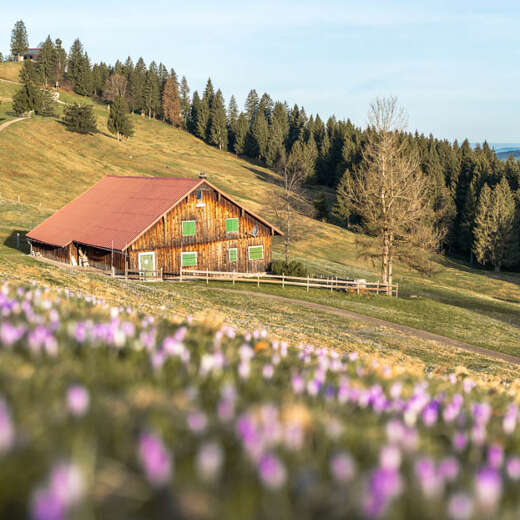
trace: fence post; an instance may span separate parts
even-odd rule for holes
[[[282,273],[282,287],[284,290],[285,286],[285,280],[284,273]]]
[[[257,273],[257,286],[258,288],[260,284],[259,283],[259,273]]]
[[[207,267],[206,278],[206,283],[208,286],[209,282],[209,267]]]
[[[182,276],[182,265],[180,268],[180,281],[181,283],[183,279]]]
[[[128,280],[128,264],[125,258],[125,280]]]
[[[396,284],[396,298],[398,298],[398,281]]]
[[[380,282],[378,279],[377,284],[377,290],[376,294],[379,295],[380,291]]]
[[[308,293],[309,289],[309,275],[307,275],[307,285],[306,290]]]
[[[115,268],[112,264],[111,269],[111,276],[114,277],[115,277]]]
[[[358,280],[357,285],[357,295],[361,294],[360,293],[360,285]]]
[[[232,283],[234,287],[235,284],[235,271],[233,271],[232,276]]]
[[[334,277],[331,277],[330,284],[330,291],[332,294],[333,290]]]
[[[163,277],[163,267],[161,267],[160,270],[160,278],[162,282],[164,278]]]

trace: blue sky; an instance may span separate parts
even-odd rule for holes
[[[26,0],[18,6],[12,2],[2,5],[0,16],[0,52],[8,52],[11,27],[18,18],[27,24],[31,45],[36,45],[48,35],[60,37],[68,49],[75,37],[79,37],[93,60],[111,62],[129,55],[135,60],[141,55],[148,62],[154,59],[186,76],[192,89],[202,89],[209,75],[228,100],[233,93],[241,105],[250,88],[269,93],[273,98],[303,105],[309,113],[318,113],[325,118],[332,114],[365,126],[368,104],[375,96],[396,95],[409,112],[410,129],[450,139],[468,137],[471,141],[520,142],[520,36],[520,1],[445,0],[427,1],[360,0],[282,1],[214,1],[180,2],[160,0],[145,1],[90,0],[79,6],[69,0]]]

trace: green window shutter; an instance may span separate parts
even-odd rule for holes
[[[196,221],[182,221],[182,235],[185,236],[194,236],[196,233]]]
[[[238,232],[239,230],[239,219],[237,218],[227,218],[226,221],[226,231],[227,233],[231,233]]]
[[[238,255],[237,252],[237,248],[230,248],[229,251],[229,261],[232,262],[236,262],[237,260]]]
[[[183,252],[181,255],[181,263],[182,267],[187,267],[196,266],[197,264],[197,253],[195,252]]]
[[[261,245],[259,246],[250,246],[249,249],[249,260],[258,260],[263,259],[263,246]]]

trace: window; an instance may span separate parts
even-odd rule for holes
[[[181,255],[181,266],[184,267],[188,267],[197,266],[197,253],[195,252],[182,252]]]
[[[249,260],[259,260],[263,259],[263,245],[258,245],[260,246],[251,246],[248,248],[249,254]]]
[[[227,251],[229,251],[229,262],[236,262],[237,260],[238,255],[237,248],[231,248]]]
[[[239,219],[237,218],[227,218],[226,221],[226,233],[238,233],[239,229]]]
[[[201,201],[203,197],[203,195],[202,190],[198,189],[200,190],[196,190],[196,197],[197,201]]]
[[[192,220],[188,221],[182,221],[182,236],[194,236],[196,233],[196,221]]]

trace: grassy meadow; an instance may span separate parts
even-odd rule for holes
[[[95,290],[110,293],[118,291],[103,279],[80,274],[67,274],[26,257],[14,248],[16,231],[22,234],[107,174],[134,175],[196,176],[204,170],[211,181],[255,211],[278,223],[271,205],[272,193],[279,189],[276,172],[208,146],[191,135],[161,122],[134,115],[135,137],[120,144],[106,129],[107,106],[63,91],[59,96],[63,101],[93,103],[100,133],[92,136],[83,136],[69,132],[57,119],[36,117],[10,127],[0,134],[0,212],[0,268],[3,273],[17,273],[22,279],[32,277],[60,284],[71,283],[88,287],[91,278],[96,278]],[[284,294],[300,298],[306,298],[433,332],[511,354],[520,356],[520,275],[490,273],[441,257],[433,257],[433,275],[425,276],[402,264],[395,266],[395,278],[400,284],[400,300],[325,294],[293,290]],[[378,279],[378,268],[358,256],[355,234],[299,213],[296,218],[292,250],[294,257],[304,262],[311,272],[344,277],[362,277],[372,280]],[[243,324],[229,311],[235,298],[239,307],[248,302],[242,322],[276,321],[269,301],[257,304],[265,309],[259,314],[250,299],[219,295],[218,291],[199,290],[188,284],[185,289],[179,286],[153,287],[145,294],[158,292],[166,300],[172,300],[181,312],[191,312],[194,300],[200,303],[198,310],[217,306],[231,323]],[[291,316],[293,330],[306,330],[304,312],[296,308]],[[342,341],[344,337],[332,338],[321,321],[315,328],[316,336],[327,342]],[[14,64],[0,64],[0,77],[11,79],[16,77]],[[16,90],[16,85],[0,82],[0,93],[7,98]],[[274,245],[274,257],[281,257],[282,243],[278,238]],[[428,365],[431,353],[414,356]],[[396,343],[409,344],[411,339],[402,337]],[[393,332],[387,335],[391,343],[398,335]],[[268,292],[278,290],[261,288]],[[464,354],[461,359],[469,361]]]

